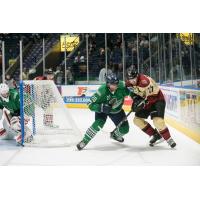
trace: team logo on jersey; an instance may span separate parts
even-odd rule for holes
[[[109,102],[109,104],[113,105],[117,102],[117,98],[112,98]]]
[[[109,101],[109,105],[110,103],[112,105],[112,109],[114,109],[121,105],[123,102],[122,100],[117,100],[117,98],[113,98]]]
[[[108,101],[112,98],[111,97],[109,94],[107,97],[107,101]]]

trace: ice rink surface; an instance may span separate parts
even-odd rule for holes
[[[130,127],[130,131],[125,137],[125,142],[121,144],[110,139],[108,132],[113,130],[114,126],[112,122],[108,119],[104,128],[103,131],[99,132],[93,140],[82,151],[78,151],[75,146],[62,148],[58,148],[18,147],[16,146],[14,141],[4,141],[0,140],[0,165],[134,165],[138,166],[165,165],[165,166],[172,165],[184,166],[193,165],[200,165],[200,145],[195,142],[183,134],[170,127],[171,134],[177,144],[177,148],[172,149],[164,142],[154,147],[148,147],[149,137],[142,133],[138,128],[134,126],[132,120],[134,115],[132,113],[129,117]],[[81,131],[83,135],[86,130],[94,121],[94,113],[85,109],[70,109],[70,113]]]

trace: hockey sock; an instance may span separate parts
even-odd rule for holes
[[[166,127],[165,129],[159,132],[165,140],[168,140],[171,136],[168,128]]]
[[[125,134],[123,134],[118,130],[120,129],[116,129],[114,133],[117,137],[121,137]]]
[[[84,136],[83,140],[86,144],[96,135],[97,131],[92,128],[92,126],[89,128],[88,128]]]
[[[117,128],[114,133],[117,137],[121,137],[127,133],[124,133],[120,132],[119,128]]]
[[[147,124],[142,130],[144,132],[148,135],[150,136],[154,135],[155,131],[153,127],[148,123]]]

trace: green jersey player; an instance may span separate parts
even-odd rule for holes
[[[15,139],[18,145],[19,144],[20,144],[22,139],[21,134],[20,114],[20,99],[18,91],[15,89],[9,89],[8,85],[7,85],[3,83],[1,84],[0,85],[0,121],[3,117],[2,123],[4,128],[0,128],[0,139]],[[24,117],[25,127],[25,136],[24,141],[27,142],[31,142],[33,138],[29,129],[27,125],[29,121],[28,115]]]
[[[89,102],[88,105],[90,110],[95,112],[95,120],[92,125],[88,128],[82,140],[77,146],[78,150],[82,150],[90,141],[97,133],[100,129],[102,129],[106,121],[107,117],[109,117],[113,122],[116,126],[126,117],[124,110],[122,108],[124,102],[124,98],[129,95],[130,95],[130,91],[126,88],[124,83],[123,81],[119,81],[115,74],[109,74],[106,78],[106,83],[101,86],[100,87],[96,93],[91,97]],[[116,131],[111,133],[110,137],[115,140],[119,142],[123,142],[124,140],[123,135],[127,134],[129,130],[129,125],[127,120],[125,121],[124,121],[120,127],[116,129]]]

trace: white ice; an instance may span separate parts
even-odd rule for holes
[[[19,147],[15,146],[14,141],[4,141],[0,140],[0,165],[143,165],[182,165],[200,165],[200,145],[183,134],[170,127],[171,134],[177,144],[177,148],[172,149],[164,142],[154,147],[149,147],[148,144],[149,138],[136,127],[132,123],[133,114],[129,116],[130,128],[130,132],[125,137],[125,142],[122,144],[116,142],[110,139],[108,132],[113,130],[114,126],[110,120],[108,119],[104,128],[103,131],[99,132],[96,136],[82,151],[78,151],[75,146],[63,148],[57,148]],[[94,120],[94,113],[84,109],[70,109],[73,118],[77,123],[83,135],[87,128],[91,125]]]

